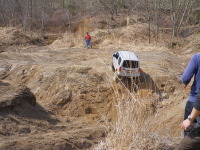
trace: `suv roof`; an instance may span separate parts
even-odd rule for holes
[[[138,57],[136,56],[134,52],[126,51],[119,51],[120,56],[121,54],[122,59],[127,60],[132,60],[139,61]]]

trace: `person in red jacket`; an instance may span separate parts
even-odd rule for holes
[[[92,49],[91,41],[91,37],[87,31],[85,38],[86,44],[86,48],[89,48],[89,45]]]

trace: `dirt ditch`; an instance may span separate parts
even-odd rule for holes
[[[110,68],[112,53],[117,50],[87,49],[71,49],[53,50],[48,47],[41,47],[39,48],[32,48],[22,49],[17,52],[4,52],[0,53],[0,87],[10,91],[10,88],[20,89],[21,85],[27,87],[36,99],[36,105],[34,106],[30,103],[22,103],[12,106],[7,104],[8,107],[0,108],[1,125],[0,128],[0,149],[91,149],[97,143],[105,138],[109,130],[109,126],[107,123],[115,121],[116,117],[116,113],[115,106],[117,102],[116,95],[116,91],[123,93],[130,92],[130,82],[126,80],[123,84],[119,83],[117,84],[113,82],[113,74]],[[182,69],[181,60],[169,53],[164,51],[136,51],[141,61],[142,72],[140,82],[137,84],[139,89],[135,94],[137,98],[147,99],[153,96],[158,103],[150,109],[154,109],[158,106],[161,108],[169,106],[176,97],[180,96],[178,76]],[[12,98],[6,97],[6,92],[1,92],[8,100]],[[15,94],[11,91],[9,95],[16,95],[20,94]],[[172,133],[175,134],[179,132],[179,130]],[[26,95],[24,99],[29,99]]]

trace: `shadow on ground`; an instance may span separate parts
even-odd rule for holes
[[[130,92],[134,92],[132,91],[137,92],[139,90],[143,89],[150,90],[154,93],[155,91],[155,93],[159,93],[159,92],[158,88],[156,84],[149,74],[144,72],[145,71],[141,71],[140,77],[136,78],[135,77],[131,78],[129,78],[127,77],[122,79],[121,82]]]
[[[1,94],[0,101],[0,117],[4,118],[7,117],[9,118],[12,115],[17,117],[18,118],[23,118],[27,120],[32,119],[40,121],[44,121],[54,125],[58,123],[60,121],[52,117],[56,115],[55,114],[49,111],[45,110],[41,105],[37,103],[35,95],[32,93],[28,87],[19,85],[20,86],[14,86],[2,81],[0,81],[0,96]]]

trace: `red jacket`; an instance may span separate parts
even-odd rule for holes
[[[85,38],[86,39],[91,39],[91,36],[90,35],[86,35]]]

